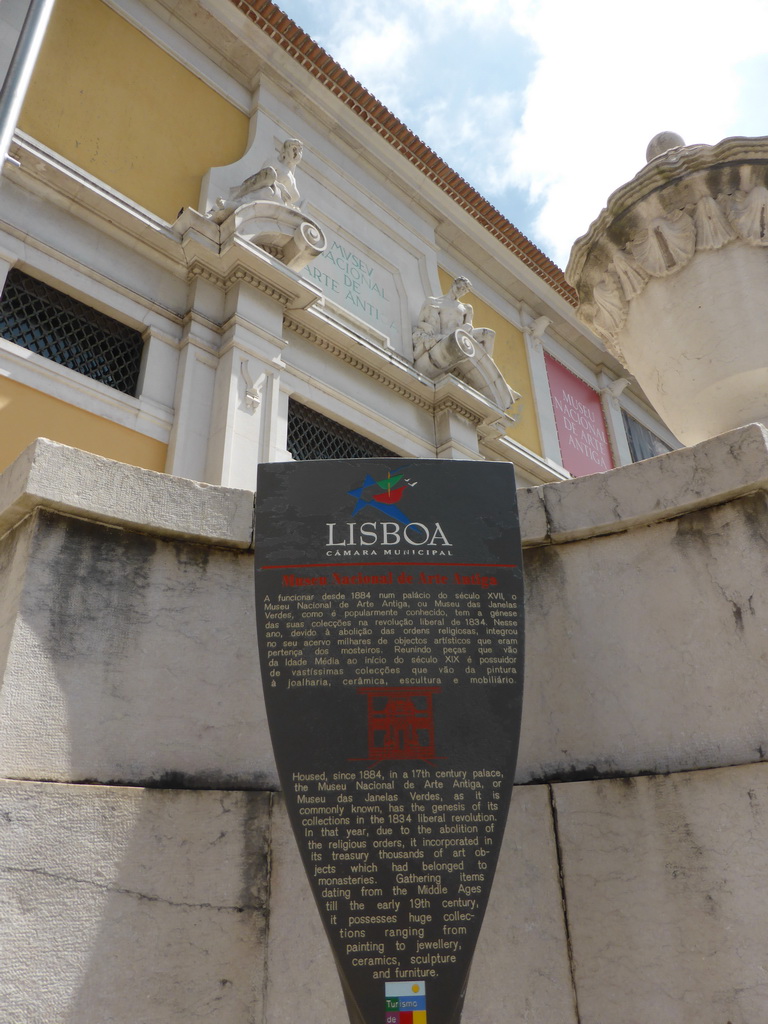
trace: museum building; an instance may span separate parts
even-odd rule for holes
[[[201,481],[253,488],[257,462],[386,452],[401,456],[505,460],[515,463],[520,483],[539,483],[609,469],[678,445],[619,364],[575,317],[574,293],[554,264],[271,3],[72,0],[55,5],[20,116],[0,194],[0,466],[5,466],[39,435],[133,465]],[[413,337],[427,298],[445,295],[457,277],[468,278],[474,326],[492,337],[474,346],[484,366],[417,353]],[[281,164],[283,143],[294,138],[302,143],[292,173],[296,196],[254,216],[222,217],[238,205],[229,196],[260,168]],[[23,0],[3,3],[3,57],[7,63],[27,5]]]

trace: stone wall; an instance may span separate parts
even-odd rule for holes
[[[615,471],[523,492],[526,549],[527,625],[526,696],[518,776],[520,782],[684,771],[760,761],[768,750],[768,694],[765,683],[768,660],[768,606],[763,595],[768,573],[767,458],[765,430],[754,424],[690,448]]]
[[[0,776],[0,940],[7,966],[0,981],[0,1023],[9,1024],[185,1024],[194,1018],[223,1024],[345,1018],[342,995],[279,797],[260,694],[251,591],[251,494],[147,473],[41,440],[0,478]],[[495,1024],[502,1019],[551,1024],[759,1024],[767,996],[762,960],[768,929],[764,892],[768,864],[767,707],[768,612],[764,598],[768,444],[762,428],[752,427],[616,472],[520,492],[528,594],[527,680],[519,777],[494,890],[472,973],[464,1017],[466,1024]]]
[[[4,906],[0,921],[3,968],[1,1019],[5,1024],[58,1024],[62,1022],[146,1022],[204,1020],[240,1022],[262,1020],[267,917],[266,912],[271,793],[152,789],[88,784],[79,785],[9,781],[0,785]]]

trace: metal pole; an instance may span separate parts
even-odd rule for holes
[[[0,172],[7,158],[12,138],[35,64],[45,33],[55,0],[31,0],[4,82],[0,91]]]

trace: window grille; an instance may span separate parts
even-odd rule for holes
[[[396,453],[341,425],[314,410],[290,399],[289,403],[287,448],[295,460],[309,460],[378,457],[397,457]]]
[[[9,271],[0,302],[0,336],[33,352],[127,394],[135,395],[138,382],[143,345],[142,334],[44,283],[14,268]]]

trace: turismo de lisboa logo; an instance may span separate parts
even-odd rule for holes
[[[376,480],[367,473],[362,486],[346,492],[357,500],[352,513],[353,518],[362,510],[369,507],[377,508],[386,515],[405,526],[411,525],[411,520],[398,506],[406,489],[415,486],[415,482],[407,479],[404,472],[393,475],[389,469],[384,480]]]

